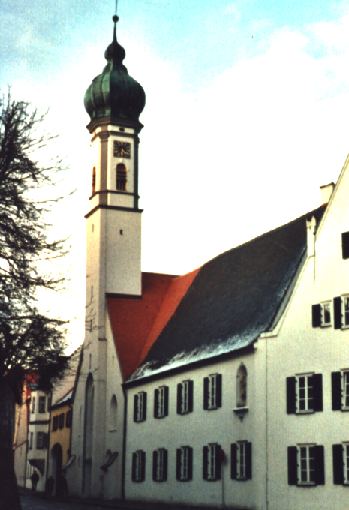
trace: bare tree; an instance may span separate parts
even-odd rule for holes
[[[24,371],[37,371],[40,376],[41,385],[47,386],[52,378],[62,366],[64,344],[62,322],[38,312],[37,292],[39,288],[55,289],[60,280],[43,274],[38,268],[38,261],[57,256],[62,253],[63,242],[50,242],[47,237],[47,226],[43,220],[48,203],[34,199],[35,191],[41,186],[47,187],[54,182],[59,166],[42,166],[34,158],[50,139],[36,135],[43,119],[28,103],[13,100],[10,94],[0,99],[0,510],[16,510],[20,508],[20,502],[17,493],[12,447],[15,403],[20,401]]]

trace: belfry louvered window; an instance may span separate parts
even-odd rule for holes
[[[123,163],[119,163],[116,167],[116,189],[120,191],[126,191],[127,175],[126,167]]]

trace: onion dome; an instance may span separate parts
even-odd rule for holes
[[[92,121],[96,121],[106,118],[117,121],[129,121],[138,123],[140,114],[145,106],[145,93],[141,85],[129,75],[127,69],[122,63],[125,57],[125,49],[117,42],[116,35],[116,24],[119,18],[115,15],[113,18],[114,24],[113,41],[106,50],[104,55],[108,63],[103,70],[101,74],[95,77],[85,93],[84,102],[86,110]]]

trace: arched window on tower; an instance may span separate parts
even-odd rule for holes
[[[93,167],[92,172],[92,194],[96,193],[95,192],[96,184],[96,169],[97,168]]]
[[[110,430],[115,430],[117,427],[117,400],[115,395],[113,395],[111,399],[110,406],[110,421],[109,426],[110,424]]]
[[[236,407],[246,407],[247,405],[247,370],[244,364],[240,364],[240,365],[237,371],[236,380]]]
[[[116,167],[116,189],[120,191],[125,191],[126,189],[127,176],[126,175],[126,167],[123,163],[119,163]]]

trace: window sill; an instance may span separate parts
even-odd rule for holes
[[[247,407],[237,407],[233,409],[234,414],[235,414],[240,418],[238,419],[243,420],[244,416],[248,413],[249,408]]]
[[[306,415],[313,414],[316,412],[313,410],[297,410],[295,414],[298,415]]]
[[[302,483],[297,483],[297,487],[302,488],[310,488],[315,487],[317,486],[315,482],[306,482]]]

